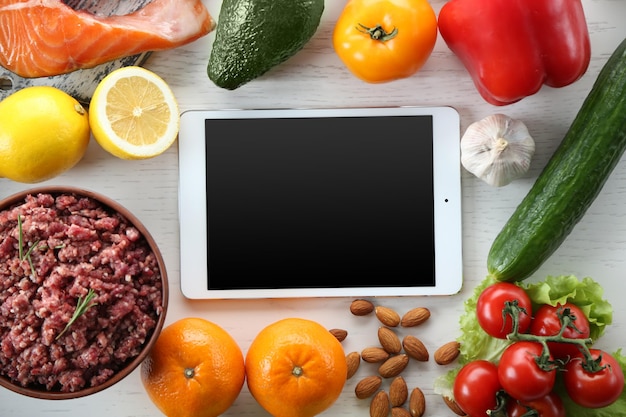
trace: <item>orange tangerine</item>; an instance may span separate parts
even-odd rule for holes
[[[225,412],[237,398],[243,386],[245,378],[244,358],[241,349],[229,333],[216,324],[203,318],[182,318],[163,329],[149,356],[141,365],[141,379],[150,398],[161,411],[169,417],[215,417]]]
[[[298,318],[287,318],[266,326],[255,338],[249,348],[245,361],[247,384],[249,390],[258,403],[274,417],[312,417],[329,408],[338,398],[346,381],[347,367],[344,350],[339,341],[322,325],[310,320]]]

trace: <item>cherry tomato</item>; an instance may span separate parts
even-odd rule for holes
[[[588,319],[582,310],[577,306],[571,303],[567,303],[563,305],[552,306],[545,304],[540,307],[534,312],[532,321],[530,326],[529,333],[541,336],[552,336],[558,334],[562,327],[560,317],[564,314],[568,314],[573,321],[567,326],[563,332],[563,337],[571,339],[587,339],[590,335],[590,328]],[[578,355],[580,352],[578,345],[569,343],[549,342],[548,345],[550,352],[554,358],[564,359]]]
[[[498,377],[503,389],[512,397],[524,403],[525,402],[536,400],[549,394],[553,389],[556,377],[556,369],[553,364],[547,363],[549,369],[542,369],[538,363],[538,359],[542,354],[543,347],[540,343],[527,341],[518,341],[508,346],[504,351],[500,359],[498,367]],[[547,360],[553,360],[550,356]]]
[[[566,390],[572,401],[584,407],[593,408],[597,408],[604,407],[611,404],[617,400],[620,396],[624,387],[624,375],[622,369],[616,359],[608,353],[598,349],[590,349],[591,355],[595,361],[601,358],[597,363],[601,369],[595,373],[585,369],[583,365],[584,362],[582,353],[568,362],[563,373],[564,383]]]
[[[531,301],[524,289],[512,283],[504,282],[499,282],[486,287],[478,297],[476,311],[478,323],[485,332],[493,337],[505,339],[507,335],[511,333],[513,329],[513,321],[511,316],[507,314],[503,315],[503,311],[506,302],[516,302],[519,308],[523,308],[525,312],[518,315],[519,319],[518,332],[523,334],[527,331],[531,323],[532,307]]]
[[[435,12],[427,0],[349,0],[336,22],[333,34],[333,45],[336,52],[347,68],[360,79],[372,83],[381,83],[411,76],[423,66],[432,53],[437,37],[437,20]]]
[[[566,413],[564,405],[559,395],[552,391],[547,395],[539,399],[532,401],[523,404],[513,399],[509,400],[507,404],[507,417],[521,417],[533,409],[537,413],[537,417],[566,417]]]
[[[488,416],[487,411],[495,409],[497,405],[496,395],[501,388],[498,378],[498,369],[496,365],[486,360],[476,360],[468,363],[461,368],[455,379],[453,386],[453,392],[454,398],[459,407],[470,417],[484,417]]]

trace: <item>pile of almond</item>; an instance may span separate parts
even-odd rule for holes
[[[355,299],[350,305],[350,312],[357,316],[364,316],[374,313],[382,325],[378,330],[378,339],[381,346],[369,346],[358,352],[351,352],[346,355],[348,367],[347,379],[352,378],[360,367],[361,361],[378,364],[377,374],[364,377],[355,385],[355,396],[360,399],[370,398],[370,417],[386,417],[391,413],[391,417],[423,417],[426,407],[425,396],[419,387],[413,388],[410,392],[406,382],[402,375],[410,360],[425,362],[429,360],[429,352],[423,342],[415,335],[406,335],[401,340],[394,328],[401,327],[408,328],[418,326],[428,320],[431,314],[428,308],[418,307],[409,310],[402,316],[394,309],[374,303],[365,299]],[[453,362],[459,356],[459,342],[451,341],[438,348],[434,354],[434,359],[437,364],[446,365]],[[347,335],[347,331],[340,329],[332,329],[331,331],[339,341],[343,341]],[[383,387],[383,382],[389,378],[390,382],[387,392]],[[454,404],[448,404],[452,411],[458,412],[453,408]]]

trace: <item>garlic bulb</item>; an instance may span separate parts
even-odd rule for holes
[[[495,114],[473,123],[469,126],[461,139],[461,162],[465,169],[490,185],[498,187],[503,186],[520,177],[528,171],[530,163],[535,151],[535,143],[524,123],[503,114]]]

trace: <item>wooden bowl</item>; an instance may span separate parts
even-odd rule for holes
[[[73,277],[75,286],[80,282],[88,282],[88,287],[98,286],[96,300],[102,301],[79,317],[66,333],[59,335],[57,321],[56,338],[51,335],[50,327],[44,325],[44,317],[49,318],[53,316],[54,307],[46,308],[42,313],[43,298],[37,301],[38,308],[33,307],[31,312],[23,313],[34,320],[33,328],[36,335],[34,339],[38,349],[48,349],[44,355],[52,365],[58,359],[58,355],[53,355],[50,343],[60,345],[64,355],[72,355],[72,360],[76,360],[76,356],[65,351],[70,346],[79,344],[78,339],[82,334],[83,346],[92,347],[91,354],[95,350],[94,346],[111,346],[100,350],[108,350],[109,360],[117,361],[111,358],[115,352],[119,353],[123,349],[119,339],[123,337],[136,345],[127,358],[120,360],[118,364],[110,370],[105,372],[96,383],[90,384],[93,369],[100,369],[102,358],[90,359],[89,365],[81,364],[79,372],[85,372],[81,375],[86,381],[85,386],[78,388],[72,392],[60,387],[71,385],[58,382],[45,384],[32,380],[25,386],[9,376],[9,367],[21,366],[27,369],[21,371],[23,375],[34,375],[33,369],[29,369],[36,360],[24,354],[25,359],[18,360],[14,357],[15,353],[7,354],[4,348],[18,350],[23,354],[23,350],[15,346],[15,339],[8,335],[9,330],[18,328],[27,321],[20,316],[19,321],[12,322],[16,316],[11,316],[16,310],[6,309],[2,310],[3,303],[8,302],[7,298],[15,295],[17,282],[24,283],[29,289],[29,302],[21,305],[33,305],[33,298],[38,298],[42,287],[48,292],[61,287],[55,287],[50,274],[39,264],[33,269],[27,266],[24,254],[21,263],[21,277],[0,270],[0,335],[0,385],[17,393],[36,398],[56,400],[77,398],[93,394],[114,385],[135,370],[145,358],[156,341],[164,324],[168,301],[168,281],[165,265],[161,254],[154,239],[138,218],[121,205],[111,199],[92,191],[74,187],[62,186],[43,186],[19,192],[0,201],[0,245],[9,239],[4,229],[13,227],[13,236],[20,234],[15,231],[24,231],[24,235],[29,234],[29,229],[22,229],[17,226],[17,214],[12,212],[12,221],[8,210],[20,206],[26,202],[27,196],[50,195],[54,197],[65,195],[72,195],[79,198],[85,197],[96,202],[109,213],[122,216],[122,225],[127,219],[129,227],[115,236],[123,238],[133,236],[129,247],[133,248],[137,245],[147,245],[144,251],[132,252],[133,256],[145,256],[145,253],[152,253],[157,265],[147,269],[140,267],[132,271],[126,271],[124,278],[116,278],[120,281],[102,285],[112,279],[110,274],[103,273],[99,268],[105,269],[108,264],[103,261],[92,267],[102,275],[96,276],[91,271],[88,275]],[[129,326],[131,316],[129,312],[120,313],[120,320],[115,319],[111,308],[113,304],[120,305],[120,300],[129,295],[131,293],[134,300],[133,306],[141,305],[143,316],[150,316],[148,328],[145,334],[135,338],[134,333],[140,333],[141,326]],[[16,257],[9,252],[17,252],[16,246],[26,245],[27,241],[13,237],[12,246],[7,246],[4,251],[0,246],[0,262],[5,264]],[[68,309],[76,310],[71,304],[79,300],[75,297],[66,299],[59,309],[66,307],[64,321],[68,319]],[[134,289],[140,286],[139,282],[143,282],[145,290],[146,282],[149,291],[156,300],[146,301],[145,294]],[[98,242],[102,242],[102,248],[110,246],[103,232],[98,231]],[[54,381],[59,373],[55,373],[56,366],[46,373],[48,379]],[[116,263],[114,268],[125,269],[132,261]],[[37,246],[37,250],[50,252],[49,245]],[[66,253],[62,256],[66,264],[72,264]],[[74,242],[66,240],[68,249],[74,248]],[[125,322],[127,327],[121,329],[116,323]],[[22,224],[26,225],[30,217],[19,217],[24,219]],[[133,234],[136,229],[142,236],[136,241],[137,234]],[[62,251],[64,245],[60,245],[53,250]],[[97,249],[93,249],[97,254],[98,259],[103,259]],[[95,341],[95,333],[99,333],[98,345]],[[33,271],[43,271],[40,277]],[[123,274],[118,269],[114,269],[117,275]],[[90,254],[89,260],[97,257]],[[83,351],[85,357],[91,353]],[[92,268],[88,261],[86,268]],[[2,285],[3,278],[8,282]],[[69,289],[63,287],[66,292],[70,293]],[[68,360],[61,359],[67,363],[72,363]],[[106,373],[113,371],[112,376]],[[25,246],[22,253],[27,252]],[[38,245],[35,241],[31,246]],[[153,292],[151,288],[159,289]],[[11,298],[11,304],[16,299]],[[83,294],[86,287],[82,287]],[[60,351],[57,345],[56,352]],[[160,304],[158,301],[160,292]],[[126,303],[127,307],[132,303]],[[82,319],[82,325],[78,324]]]

